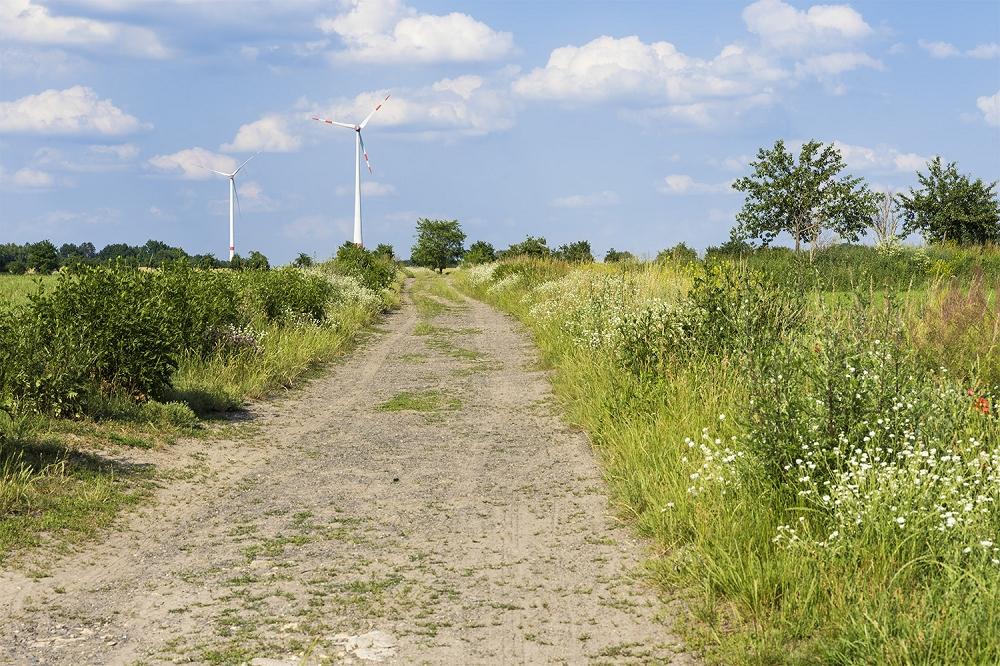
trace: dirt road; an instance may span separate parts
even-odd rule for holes
[[[159,455],[175,467],[151,506],[133,513],[100,542],[51,565],[48,577],[33,579],[22,570],[0,573],[0,662],[60,664],[186,662],[276,664],[365,662],[476,664],[563,663],[692,663],[671,633],[669,613],[636,573],[642,549],[611,516],[602,482],[586,439],[560,421],[528,336],[508,318],[477,302],[454,303],[423,320],[410,299],[350,358],[299,390],[252,408],[244,436],[216,442],[182,442]]]

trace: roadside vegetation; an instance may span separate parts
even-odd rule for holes
[[[544,238],[529,237],[501,252],[481,243],[451,279],[463,291],[513,314],[533,331],[570,418],[589,432],[621,510],[659,547],[650,569],[669,594],[682,589],[691,610],[686,634],[715,663],[821,663],[825,664],[1000,663],[1000,404],[1000,249],[1000,208],[993,185],[974,180],[936,158],[906,196],[871,191],[861,179],[842,174],[844,163],[834,147],[808,141],[795,158],[780,141],[760,152],[750,175],[733,184],[747,195],[730,240],[701,257],[682,243],[645,262],[611,249],[599,265],[581,243],[549,250]],[[901,240],[917,232],[933,244],[914,248]],[[866,234],[876,239],[871,247],[852,244]],[[790,240],[794,248],[769,247],[778,238]]]
[[[213,419],[271,391],[290,386],[311,369],[344,353],[360,333],[379,313],[398,304],[400,281],[395,263],[382,255],[346,243],[333,260],[305,268],[214,270],[198,268],[186,260],[167,261],[154,270],[141,269],[124,259],[104,264],[80,263],[65,267],[54,276],[0,276],[0,558],[12,548],[35,541],[41,531],[57,537],[73,531],[86,532],[114,514],[116,508],[139,497],[152,473],[115,463],[102,453],[121,446],[147,448],[180,436],[196,436],[205,419]]]
[[[920,294],[876,293],[865,283],[839,291],[835,300],[819,289],[804,290],[794,274],[766,271],[745,260],[578,265],[547,259],[517,259],[460,270],[452,279],[464,290],[517,316],[531,328],[547,361],[557,369],[555,385],[573,420],[588,431],[604,461],[610,486],[625,512],[663,549],[651,566],[667,589],[685,588],[698,621],[689,628],[694,639],[720,663],[995,663],[1000,653],[1000,434],[994,404],[1000,388],[1000,314],[992,288],[976,272],[963,278],[932,278]],[[853,256],[855,267],[862,270],[866,250]]]

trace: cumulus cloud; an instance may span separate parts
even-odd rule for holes
[[[30,0],[0,0],[0,38],[13,42],[44,44],[91,49],[100,49],[149,58],[166,58],[170,53],[150,29],[80,17],[54,15],[47,7]]]
[[[178,175],[185,179],[202,180],[220,177],[206,169],[229,173],[237,168],[238,164],[234,158],[209,151],[200,147],[195,147],[164,155],[157,155],[149,159],[149,164],[158,170]]]
[[[1000,44],[993,42],[981,44],[969,49],[963,51],[951,43],[940,41],[919,40],[918,43],[920,47],[929,53],[932,57],[940,59],[958,57],[962,56],[979,59],[990,59],[1000,57]]]
[[[80,146],[70,145],[63,148],[44,146],[36,150],[32,160],[33,166],[44,167],[51,170],[87,173],[97,173],[124,169],[135,160],[139,153],[138,147],[131,143],[120,144]]]
[[[978,97],[976,103],[978,108],[982,113],[985,122],[992,126],[1000,126],[1000,89],[995,95]]]
[[[673,174],[665,176],[658,188],[660,192],[670,195],[707,194],[731,193],[732,181],[720,183],[705,183],[696,181],[693,177],[683,174]]]
[[[742,16],[749,31],[759,37],[763,46],[770,49],[792,52],[809,51],[819,48],[843,49],[843,44],[869,36],[873,31],[860,14],[848,5],[814,5],[803,11],[779,0],[758,0],[744,9]]]
[[[49,89],[35,95],[29,95],[10,102],[0,102],[0,132],[49,134],[114,135],[128,134],[149,126],[115,106],[110,99],[100,99],[94,90],[80,85],[63,90]]]
[[[913,172],[925,167],[930,158],[926,156],[910,152],[902,152],[892,147],[884,145],[870,147],[848,144],[834,139],[833,145],[839,150],[849,168],[862,171],[903,172]]]
[[[551,205],[555,207],[564,208],[583,208],[607,206],[611,206],[619,203],[619,197],[616,192],[608,190],[589,194],[579,194],[556,198],[552,200]]]
[[[545,67],[537,68],[516,80],[513,86],[514,91],[524,97],[540,99],[573,99],[585,101],[600,101],[617,97],[644,97],[650,95],[656,100],[667,100],[684,103],[707,97],[731,97],[757,93],[762,87],[787,77],[788,72],[764,58],[737,45],[727,46],[711,61],[685,55],[669,42],[646,43],[635,36],[620,38],[601,36],[581,46],[565,46],[553,50]]]
[[[323,17],[317,21],[317,27],[325,33],[335,35],[341,39],[345,48],[335,54],[336,59],[374,63],[457,62],[487,61],[502,57],[514,50],[511,33],[497,31],[466,14],[455,12],[445,15],[425,14],[405,5],[401,0],[352,0],[344,3],[346,11],[334,17]]]
[[[509,128],[513,123],[514,107],[505,92],[489,84],[482,77],[469,75],[450,79],[444,79],[425,87],[393,91],[390,99],[373,119],[371,127],[395,127],[413,130],[428,137],[437,137],[454,133],[469,135],[480,135]],[[358,122],[368,115],[388,94],[387,89],[360,93],[353,98],[336,100],[326,105],[318,105],[306,101],[299,105],[304,109],[310,109],[310,114],[347,123]]]
[[[545,66],[536,68],[515,79],[512,91],[524,98],[596,103],[614,100],[631,104],[624,116],[637,120],[669,121],[706,127],[736,120],[750,111],[778,102],[782,91],[805,79],[818,79],[836,92],[844,88],[836,79],[847,72],[863,68],[882,69],[882,62],[855,47],[856,42],[874,33],[862,16],[848,5],[816,5],[802,11],[778,0],[761,0],[747,7],[742,16],[754,41],[727,44],[711,59],[688,55],[667,41],[646,43],[637,36],[620,37],[602,36],[581,45],[568,45],[553,49]]]
[[[301,146],[301,138],[291,133],[286,119],[282,116],[275,114],[269,114],[256,121],[240,126],[232,143],[221,145],[220,150],[238,152],[296,152]]]

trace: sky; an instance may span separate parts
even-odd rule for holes
[[[599,256],[611,247],[647,256],[682,241],[700,250],[726,240],[743,199],[729,187],[759,150],[779,140],[836,142],[851,171],[879,189],[916,186],[916,172],[935,154],[984,181],[1000,180],[1000,2],[959,0],[822,4],[795,1],[453,2],[410,0],[0,0],[0,242],[142,243],[151,238],[225,258],[228,245],[228,183],[200,166],[226,171],[259,152],[237,177],[241,211],[236,223],[236,252],[262,251],[277,264],[304,252],[324,260],[353,235],[354,137],[350,130],[312,121],[313,115],[356,124],[390,94],[363,134],[375,174],[362,173],[365,243],[391,243],[399,256],[408,256],[418,217],[458,219],[471,242],[485,239],[500,249],[529,235],[545,237],[552,246],[587,238]]]

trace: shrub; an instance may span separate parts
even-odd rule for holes
[[[383,255],[379,255],[351,242],[345,242],[338,250],[331,266],[335,272],[356,278],[363,286],[376,292],[386,288],[392,283],[396,273],[395,264],[388,258]]]

